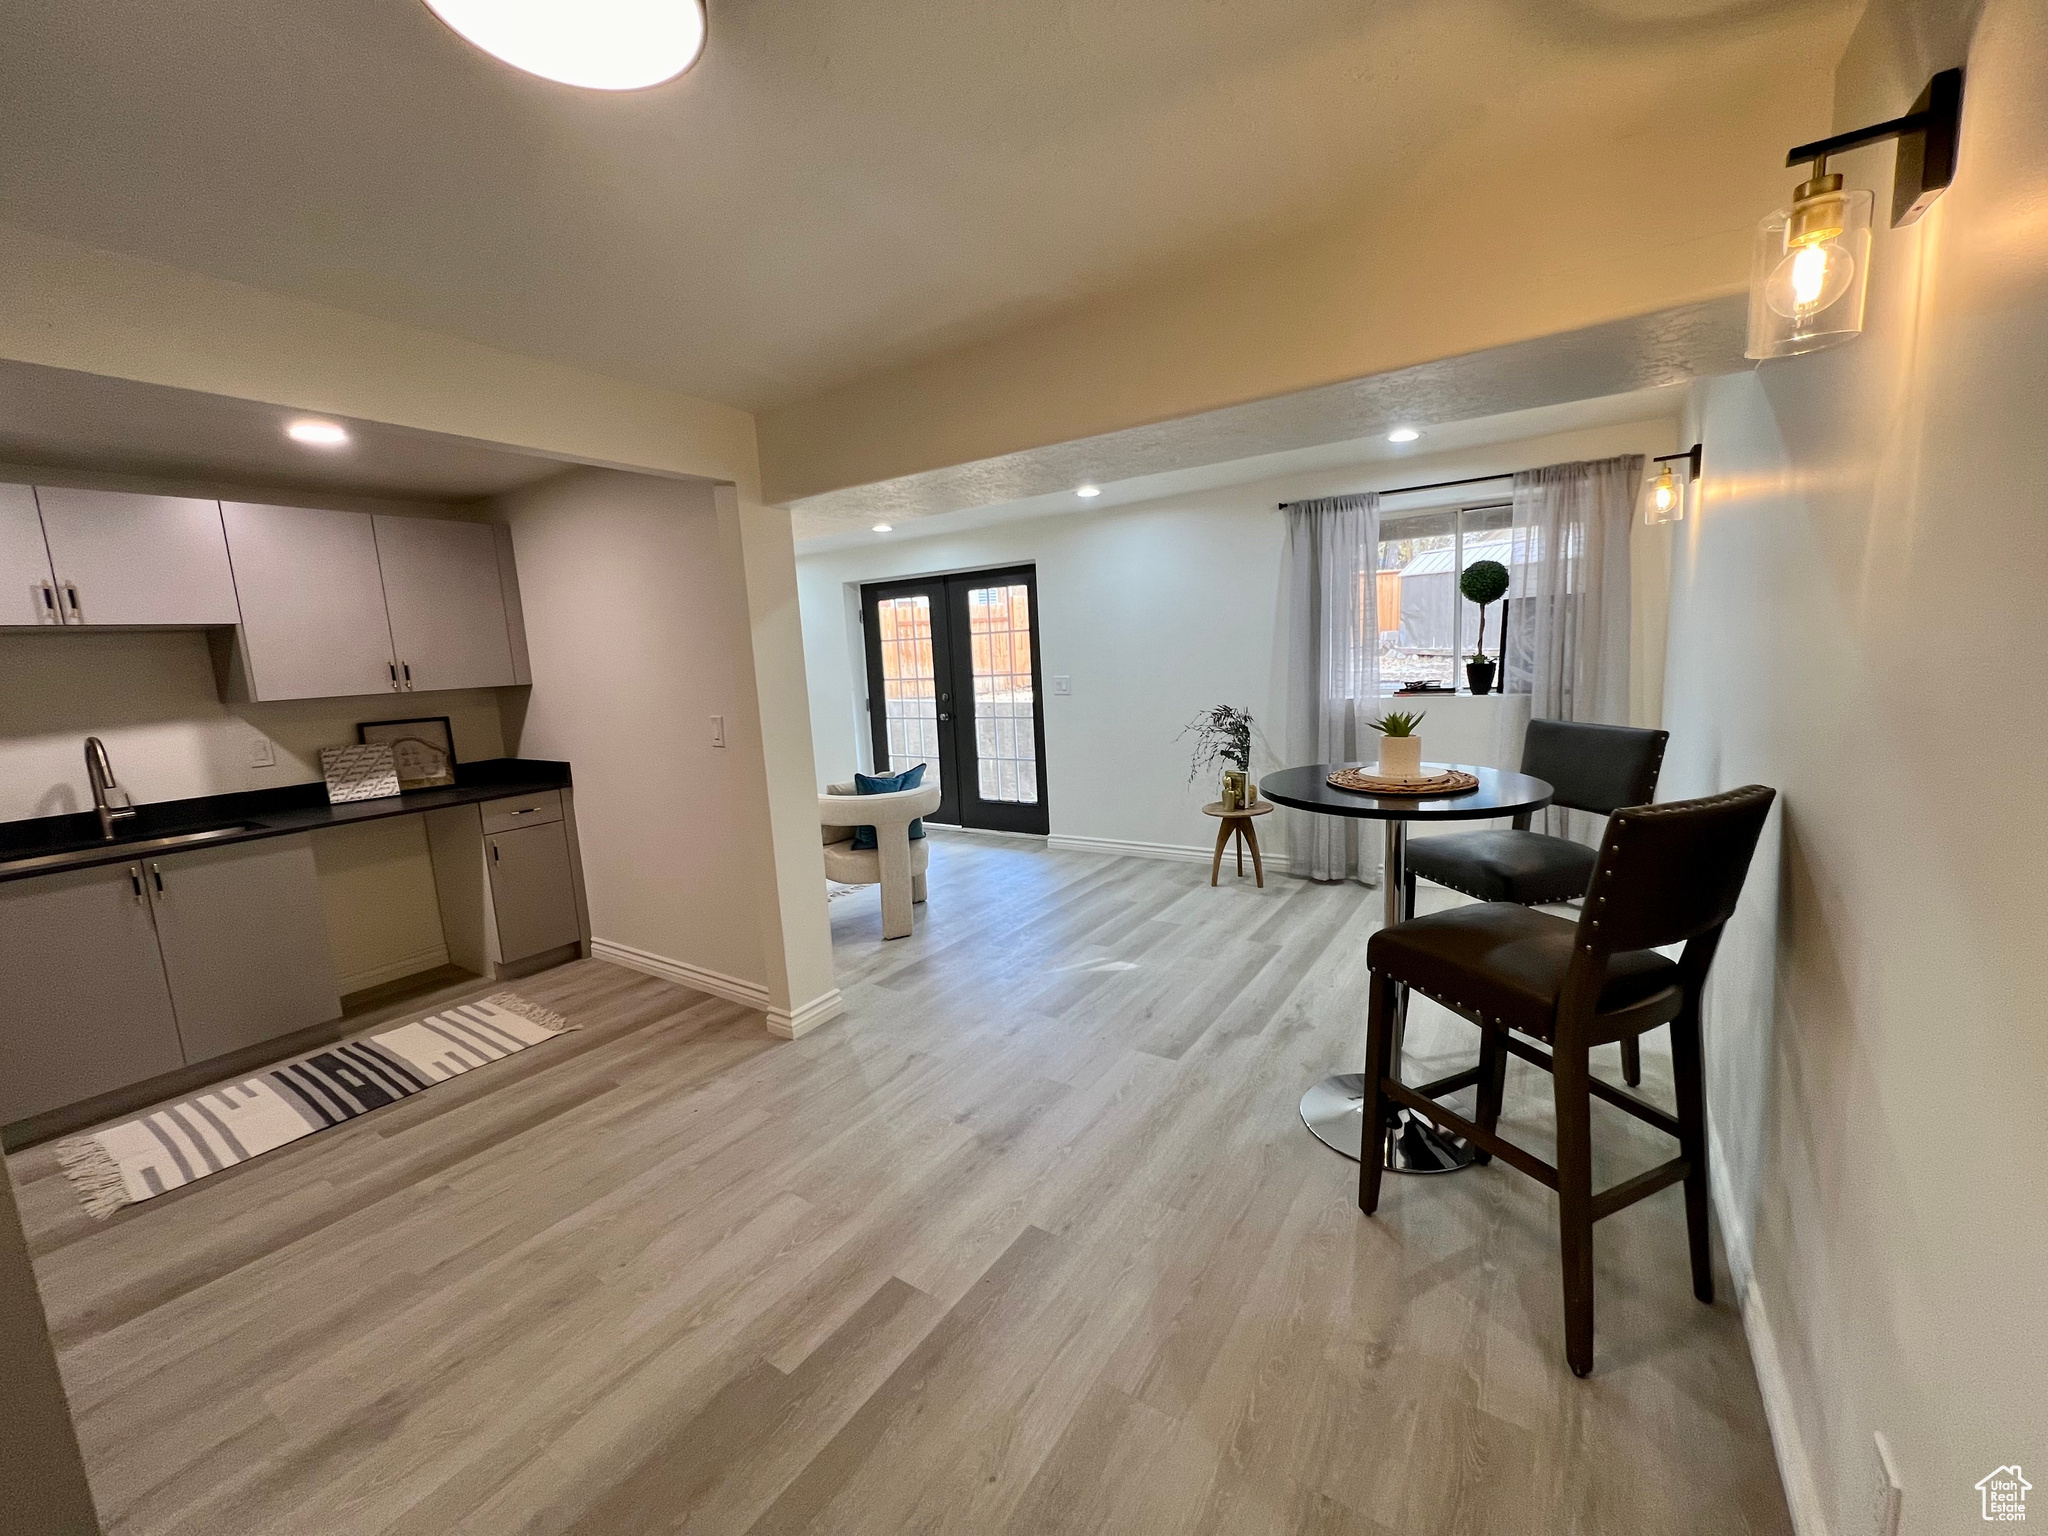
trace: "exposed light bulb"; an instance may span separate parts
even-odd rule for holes
[[[880,523],[873,526],[871,531],[877,534],[886,534],[893,531],[893,525],[886,523]]]
[[[1642,503],[1645,524],[1654,525],[1683,521],[1685,487],[1672,465],[1668,463],[1660,467],[1656,476],[1644,485]]]
[[[635,90],[657,85],[680,75],[697,60],[705,40],[705,18],[701,0],[424,0],[430,10],[460,36],[483,51],[528,73],[572,86],[609,91]]]
[[[1831,240],[1798,247],[1789,253],[1773,274],[1765,290],[1765,299],[1773,311],[1798,322],[1830,306],[1847,292],[1855,276],[1855,259],[1839,244]]]
[[[324,447],[337,447],[345,445],[350,441],[349,433],[336,423],[314,420],[299,420],[290,423],[286,429],[287,435],[293,440],[306,445]]]
[[[1101,491],[1098,486],[1091,484],[1084,484],[1076,489],[1075,494],[1079,497],[1085,499],[1091,499],[1100,495]]]
[[[1401,444],[1417,441],[1421,435],[1420,431],[1411,427],[1399,427],[1387,433],[1387,440],[1392,443]]]

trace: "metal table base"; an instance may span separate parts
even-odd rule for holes
[[[1437,1128],[1412,1110],[1395,1109],[1383,1120],[1378,1152],[1389,1172],[1423,1174],[1457,1172],[1473,1164],[1477,1153],[1468,1141]],[[1360,1159],[1364,1140],[1362,1073],[1339,1073],[1312,1085],[1299,1103],[1304,1124],[1325,1145],[1354,1161]],[[1401,902],[1405,879],[1406,822],[1390,818],[1385,824],[1385,854],[1382,881],[1384,896],[1384,925],[1390,928],[1402,920]],[[1407,991],[1402,987],[1397,1004],[1392,1049],[1395,1076],[1399,1077],[1405,1038]]]

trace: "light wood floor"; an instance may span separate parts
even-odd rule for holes
[[[1676,1187],[1600,1226],[1598,1374],[1576,1382],[1564,1362],[1552,1195],[1503,1167],[1390,1183],[1378,1220],[1356,1211],[1354,1167],[1310,1140],[1295,1111],[1307,1081],[1361,1057],[1362,958],[1378,894],[1289,881],[1208,888],[1206,867],[1046,852],[1026,843],[940,838],[916,937],[883,945],[872,891],[833,904],[847,1017],[796,1043],[776,1042],[741,1008],[595,961],[529,979],[519,989],[581,1021],[583,1031],[97,1225],[80,1216],[46,1146],[11,1159],[99,1504],[113,1532],[249,1533],[1026,1532],[1691,1533],[1790,1532],[1752,1371],[1733,1306],[1692,1301]],[[1596,1172],[1608,1182],[1669,1155],[1654,1132],[1596,1106]],[[1462,1063],[1473,1032],[1422,1005],[1411,1029],[1410,1076]],[[1548,1152],[1547,1078],[1514,1062],[1503,1128]],[[1669,1092],[1661,1040],[1645,1052],[1648,1091]]]

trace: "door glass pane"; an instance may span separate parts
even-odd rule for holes
[[[936,699],[930,600],[926,595],[879,599],[877,611],[890,772],[900,772],[921,761],[927,765],[927,783],[938,783],[939,765]]]
[[[1427,681],[1448,685],[1455,679],[1457,596],[1456,512],[1448,511],[1383,520],[1378,561],[1379,671],[1383,688],[1396,688],[1411,682]]]
[[[969,590],[968,599],[974,698],[975,748],[978,761],[978,795],[983,801],[1034,804],[1039,798],[1034,723],[1034,705],[1028,588],[1022,583]]]

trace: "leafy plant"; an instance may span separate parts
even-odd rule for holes
[[[1388,737],[1404,738],[1416,735],[1416,729],[1425,717],[1427,712],[1390,711],[1370,723],[1370,727]]]
[[[1471,659],[1485,661],[1484,644],[1487,606],[1504,596],[1509,589],[1510,579],[1506,567],[1496,560],[1485,559],[1475,561],[1466,567],[1460,578],[1459,587],[1462,595],[1480,608],[1480,623],[1477,649]]]
[[[1246,772],[1250,770],[1253,718],[1249,711],[1228,705],[1219,705],[1198,713],[1180,733],[1182,738],[1193,732],[1196,738],[1190,775],[1190,782],[1220,762]]]

